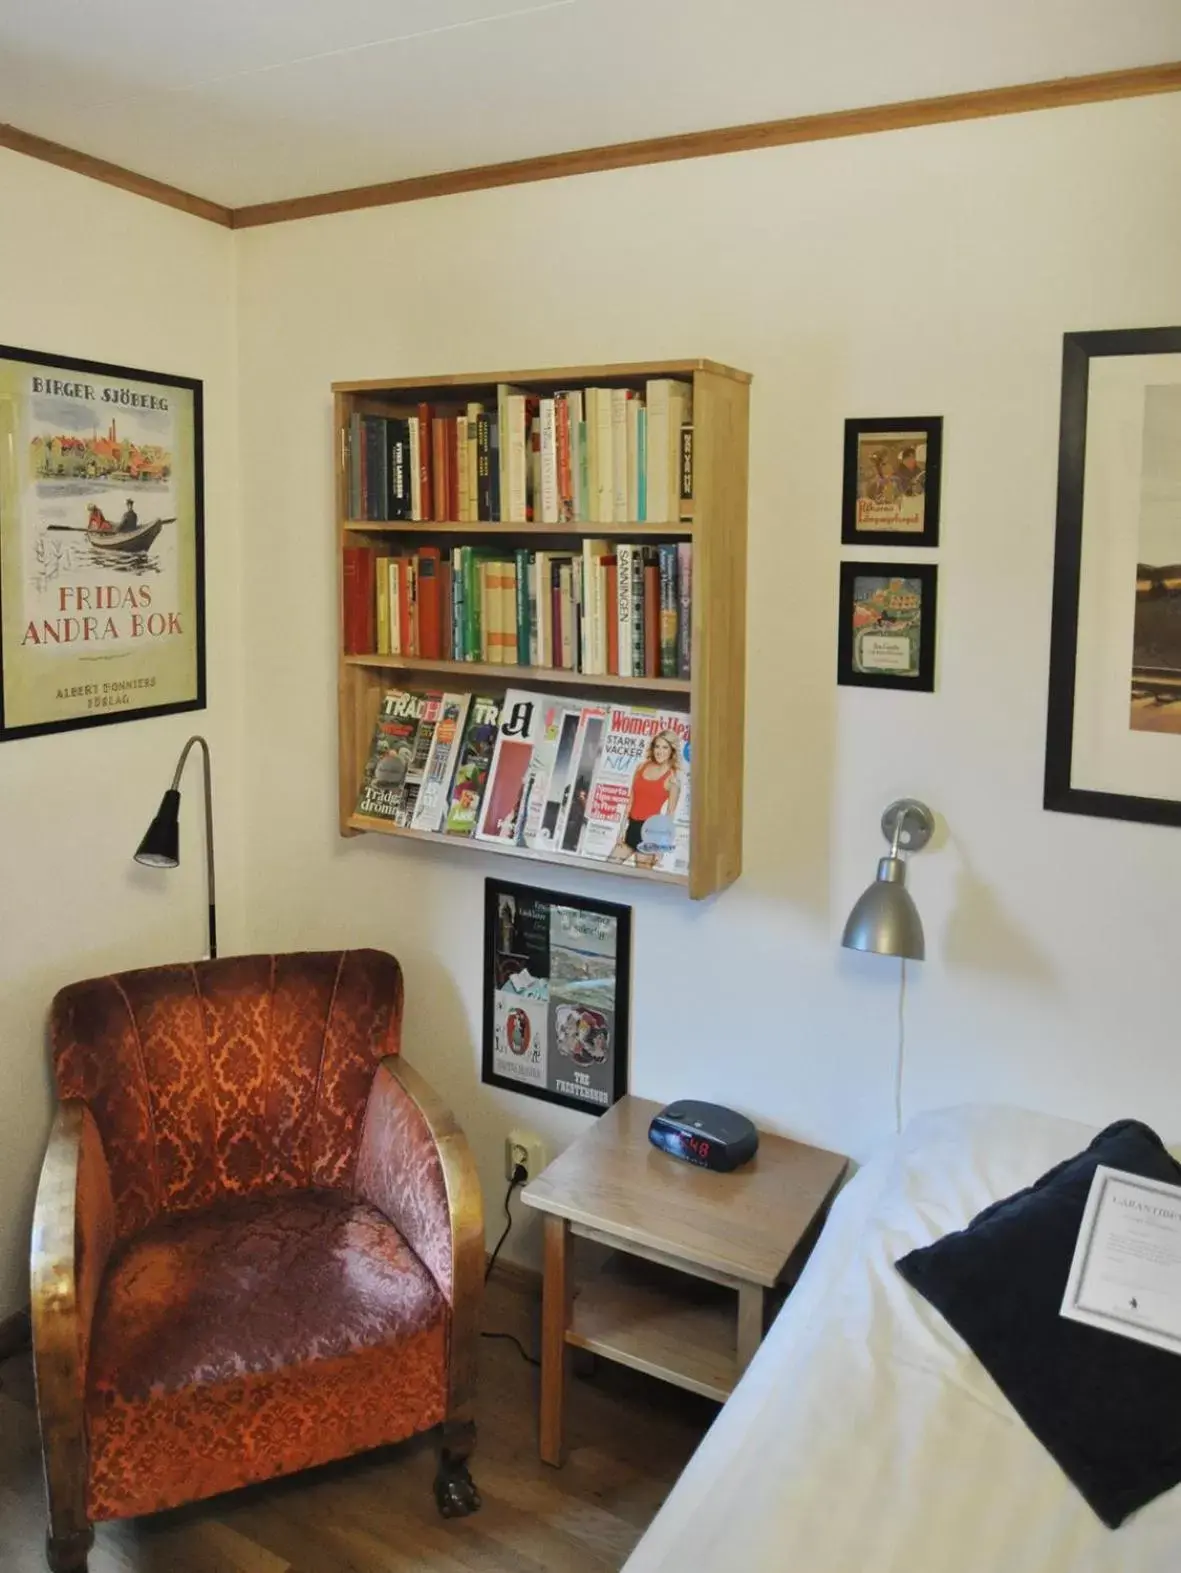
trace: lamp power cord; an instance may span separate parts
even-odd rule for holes
[[[522,1165],[516,1164],[504,1198],[503,1208],[506,1220],[505,1226],[487,1262],[484,1277],[485,1285],[489,1279],[501,1249],[507,1239],[514,1222],[510,1205],[514,1190],[528,1179],[527,1171]],[[540,1361],[531,1354],[514,1334],[499,1331],[481,1330],[481,1337],[502,1340],[511,1343],[526,1362],[535,1367],[540,1367]]]

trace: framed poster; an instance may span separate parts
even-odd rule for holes
[[[841,541],[846,545],[887,545],[932,548],[938,545],[942,456],[942,417],[853,418],[845,422],[844,471]]]
[[[627,1093],[628,1011],[630,975],[630,909],[620,905],[488,879],[485,885],[485,940],[483,1082],[598,1115]]]
[[[936,565],[849,561],[841,563],[838,644],[838,684],[932,692],[934,689],[937,577]]]
[[[1181,327],[1072,333],[1064,337],[1056,536],[1043,803],[1047,809],[1181,826]]]
[[[202,429],[202,384],[193,379],[0,346],[0,741],[195,709],[205,705]]]

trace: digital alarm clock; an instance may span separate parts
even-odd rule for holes
[[[732,1171],[753,1157],[758,1148],[758,1133],[751,1121],[736,1111],[708,1102],[685,1100],[668,1105],[654,1116],[649,1127],[649,1141],[660,1150],[698,1166],[722,1172]]]

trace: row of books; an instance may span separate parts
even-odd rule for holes
[[[649,546],[584,537],[580,551],[542,551],[462,545],[448,550],[426,544],[396,554],[353,545],[344,549],[344,643],[346,654],[385,654],[570,670],[587,674],[689,679],[691,664],[692,544],[685,542]]]
[[[678,873],[689,870],[690,726],[687,714],[509,689],[502,696],[394,689],[384,695],[357,804],[358,815],[390,821],[401,827]]]
[[[588,387],[539,396],[509,384],[499,384],[495,410],[476,400],[459,407],[420,403],[412,414],[351,413],[346,436],[347,517],[363,521],[507,522],[536,524],[670,522],[692,517],[693,481],[692,384],[673,379],[649,379],[643,389]]]

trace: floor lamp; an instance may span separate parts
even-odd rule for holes
[[[176,766],[170,787],[164,794],[160,805],[135,854],[135,861],[145,866],[172,869],[179,865],[179,819],[180,797],[179,784],[188,757],[194,745],[199,745],[203,755],[208,915],[208,953],[210,958],[217,958],[214,847],[210,753],[207,741],[201,735],[194,735],[185,743]]]

